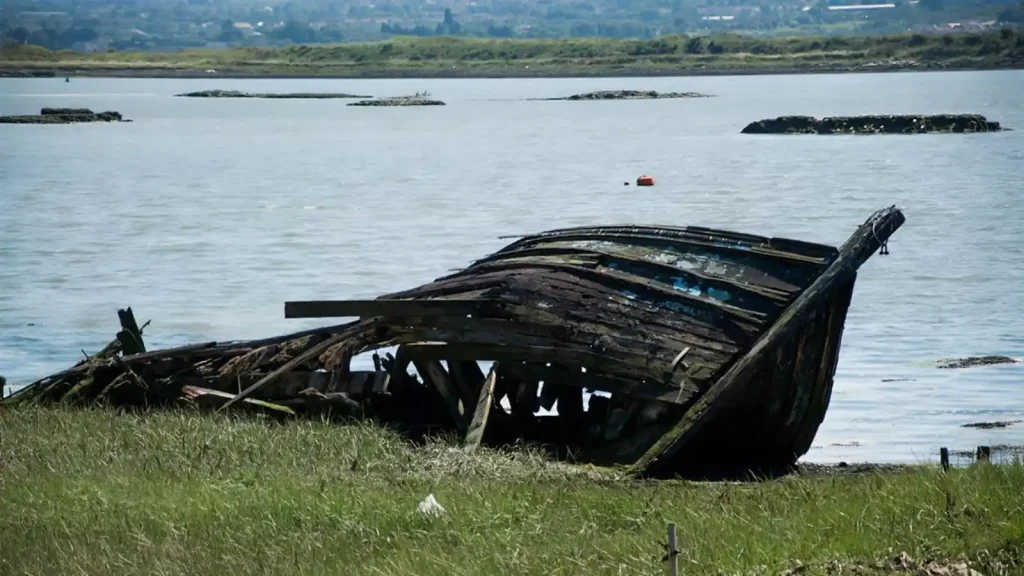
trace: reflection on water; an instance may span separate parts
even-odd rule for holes
[[[424,283],[501,246],[500,236],[589,223],[693,224],[839,244],[875,209],[898,203],[909,221],[891,240],[891,256],[875,257],[862,269],[848,319],[831,407],[808,461],[913,461],[933,457],[940,445],[963,449],[980,444],[1024,444],[1024,425],[988,430],[961,428],[967,422],[1024,418],[1024,365],[938,371],[935,359],[982,354],[1024,355],[1024,221],[1019,203],[1024,155],[1024,109],[1018,95],[1024,72],[560,80],[141,80],[81,79],[65,86],[59,79],[0,79],[0,114],[31,113],[46,105],[121,111],[133,124],[4,127],[0,146],[0,373],[21,384],[58,369],[105,345],[116,329],[116,308],[131,304],[140,320],[153,319],[146,338],[154,348],[201,340],[253,338],[314,326],[318,321],[284,321],[282,303],[289,299],[368,297]],[[936,113],[976,112],[1020,130],[995,134],[870,137],[757,137],[738,134],[749,121],[786,114]],[[262,91],[344,91],[386,96],[427,90],[450,105],[430,108],[352,108],[340,101],[175,99],[171,94],[210,88]],[[528,102],[519,99],[615,88],[699,91],[717,96],[709,99],[605,102]],[[642,173],[656,177],[654,188],[622,187]]]

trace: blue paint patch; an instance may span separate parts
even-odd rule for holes
[[[723,302],[727,302],[732,299],[732,295],[728,292],[724,290],[713,288],[708,288],[708,294],[712,297]]]
[[[680,276],[673,279],[672,285],[675,289],[689,294],[695,296],[700,296],[702,292],[699,286],[688,285]]]

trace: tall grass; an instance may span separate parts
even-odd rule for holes
[[[665,525],[675,521],[679,529],[684,574],[778,573],[798,560],[809,565],[888,558],[905,551],[915,557],[947,557],[1024,544],[1024,467],[1017,465],[958,470],[946,475],[931,467],[886,474],[797,477],[755,484],[663,482],[631,482],[608,473],[556,464],[528,450],[467,454],[443,440],[417,448],[396,435],[367,424],[341,426],[311,422],[277,423],[185,412],[137,415],[94,410],[19,408],[0,413],[0,574],[661,574]],[[416,505],[432,492],[446,510],[436,519],[419,513]]]

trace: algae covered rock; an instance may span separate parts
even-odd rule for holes
[[[344,99],[371,98],[371,96],[363,95],[356,95],[344,93],[254,93],[232,90],[206,90],[188,93],[178,94],[175,97],[201,98],[247,98],[270,99]]]
[[[841,134],[906,134],[994,132],[1002,129],[999,123],[988,121],[984,116],[975,114],[942,114],[938,115],[875,115],[844,117],[828,117],[821,119],[808,116],[784,116],[750,123],[741,131],[745,134],[816,134],[820,135]]]
[[[415,95],[363,100],[348,104],[348,106],[380,106],[384,107],[397,106],[444,106],[445,102],[428,98],[426,94],[417,94]]]
[[[43,108],[39,115],[26,115],[0,116],[0,123],[17,124],[69,124],[87,122],[131,122],[122,117],[121,113],[114,111],[109,111],[96,113],[88,109],[82,108]]]
[[[559,101],[557,100],[572,101],[601,100],[624,100],[657,99],[696,98],[710,97],[707,95],[694,92],[659,92],[652,90],[605,90],[571,95],[566,97],[546,98],[541,100]]]

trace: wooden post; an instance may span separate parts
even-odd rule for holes
[[[991,455],[991,446],[977,446],[976,458],[978,462],[986,462],[990,461]]]
[[[943,446],[940,450],[940,461],[943,472],[948,472],[950,467],[949,456],[949,449]]]
[[[646,474],[649,469],[671,459],[701,428],[715,417],[720,409],[727,404],[722,397],[738,389],[738,384],[748,382],[765,356],[796,334],[804,326],[815,310],[831,297],[837,287],[855,277],[858,268],[871,257],[904,222],[905,218],[900,210],[891,207],[876,212],[860,227],[840,249],[836,258],[821,275],[784,310],[769,329],[763,333],[746,354],[741,357],[694,403],[674,426],[670,429],[631,466],[630,473],[636,476]]]
[[[668,523],[668,549],[667,558],[669,565],[669,573],[673,576],[678,576],[678,556],[679,552],[677,546],[676,527],[675,523]]]
[[[116,334],[116,338],[121,344],[122,355],[127,356],[144,353],[146,352],[141,330],[138,325],[135,318],[131,306],[123,310],[118,310],[118,316],[122,330]]]

